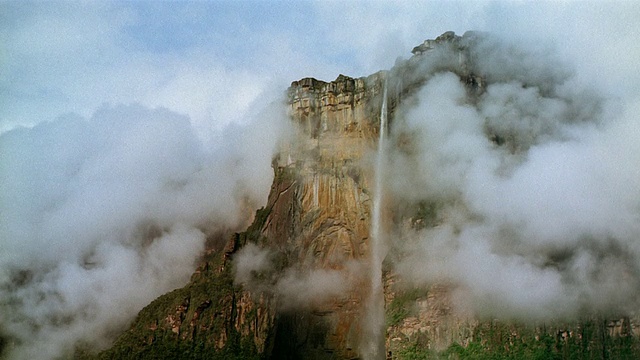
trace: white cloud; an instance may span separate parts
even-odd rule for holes
[[[438,227],[410,235],[406,250],[408,256],[397,265],[404,277],[420,283],[446,281],[458,287],[467,304],[480,314],[495,317],[534,319],[577,316],[584,311],[624,312],[638,307],[637,294],[640,290],[639,251],[640,185],[637,175],[640,168],[640,149],[636,143],[638,100],[608,100],[608,88],[590,87],[572,78],[572,71],[553,54],[539,52],[539,44],[513,43],[492,40],[481,42],[471,50],[479,59],[478,69],[488,82],[485,93],[471,101],[462,83],[452,72],[434,74],[407,105],[396,112],[393,129],[410,146],[409,151],[396,151],[391,165],[389,183],[395,198],[416,202],[423,201],[436,205]],[[613,288],[619,289],[626,296],[606,297]],[[425,55],[425,63],[433,58]]]
[[[0,239],[0,292],[3,333],[18,340],[10,355],[17,360],[47,354],[53,358],[70,352],[78,340],[105,346],[142,307],[156,297],[185,283],[194,269],[196,259],[203,250],[206,237],[219,231],[240,230],[246,227],[254,209],[264,204],[272,181],[271,160],[284,125],[284,110],[267,108],[242,124],[223,129],[226,136],[207,146],[198,139],[188,117],[161,108],[152,110],[139,105],[102,107],[91,118],[65,117],[27,129],[21,128],[0,135],[0,147],[3,157],[0,179]]]

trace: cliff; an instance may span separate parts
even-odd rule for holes
[[[229,236],[224,247],[209,249],[189,284],[157,299],[142,310],[129,330],[120,336],[112,348],[97,355],[102,359],[150,358],[265,359],[358,359],[362,357],[363,335],[366,331],[366,300],[370,295],[371,227],[374,157],[378,144],[383,87],[388,86],[390,128],[394,126],[401,104],[410,104],[426,82],[438,73],[451,72],[464,85],[467,102],[472,105],[482,96],[491,80],[481,74],[470,46],[483,34],[467,33],[461,37],[449,32],[413,48],[414,57],[397,63],[393,69],[357,79],[342,75],[330,82],[307,78],[293,82],[287,92],[289,112],[296,133],[273,162],[275,176],[267,205],[256,213],[254,222],[245,232]],[[455,311],[451,284],[445,281],[417,287],[403,281],[394,267],[394,260],[407,255],[390,241],[383,271],[385,306],[385,345],[388,359],[443,357],[448,358],[571,358],[569,354],[580,354],[581,358],[632,358],[640,353],[637,332],[630,317],[591,317],[580,322],[527,324],[489,319]],[[385,200],[385,232],[393,237],[408,231],[437,225],[440,221],[435,202],[390,197]],[[414,134],[398,131],[391,145],[401,152],[411,153]],[[487,126],[487,136],[498,146],[512,147],[510,138]],[[266,265],[242,268],[241,258],[263,259]],[[86,350],[78,350],[77,358],[92,356]]]
[[[254,222],[246,232],[232,235],[223,249],[210,249],[188,285],[159,298],[140,312],[131,329],[121,336],[112,348],[100,354],[99,358],[146,358],[154,356],[188,356],[214,358],[261,358],[294,359],[357,358],[364,310],[362,304],[369,291],[364,285],[367,273],[358,269],[359,263],[367,263],[371,207],[370,188],[371,166],[368,158],[375,149],[379,130],[380,102],[384,73],[379,73],[363,79],[355,79],[340,75],[334,82],[324,82],[309,78],[294,82],[288,91],[288,105],[298,133],[291,142],[283,145],[281,153],[274,161],[275,178],[266,207],[257,212]],[[287,272],[303,278],[317,270],[339,272],[349,284],[346,292],[315,302],[311,299],[297,300],[272,290],[278,278]],[[264,271],[252,271],[244,284],[234,283],[233,258],[247,243],[269,251],[270,267]]]

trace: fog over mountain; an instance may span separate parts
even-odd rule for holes
[[[284,128],[283,114],[262,111],[260,125],[231,127],[225,131],[224,141],[208,149],[196,136],[186,117],[164,109],[148,109],[138,105],[102,107],[89,119],[69,115],[28,129],[13,130],[0,136],[0,148],[3,155],[0,205],[3,218],[0,235],[4,240],[0,259],[3,318],[3,332],[17,339],[21,357],[38,357],[42,354],[57,354],[79,341],[106,343],[145,305],[158,296],[185,283],[193,271],[207,239],[218,233],[244,229],[248,224],[255,209],[264,204],[273,177],[270,165],[277,141]]]
[[[550,319],[572,317],[586,312],[629,313],[638,308],[637,295],[640,291],[639,252],[640,220],[640,148],[634,143],[638,132],[637,103],[627,104],[606,97],[602,92],[576,80],[575,71],[553,52],[541,51],[525,44],[489,38],[470,48],[473,73],[482,74],[488,84],[483,94],[477,98],[470,97],[458,77],[449,72],[435,72],[416,96],[397,112],[392,130],[398,137],[387,171],[388,185],[398,202],[428,202],[434,209],[435,226],[417,234],[399,234],[408,237],[406,256],[398,265],[402,273],[418,282],[446,281],[456,283],[461,307],[498,318]],[[432,72],[430,62],[418,71],[422,74]]]
[[[270,163],[280,141],[290,134],[283,96],[290,82],[309,75],[330,80],[342,73],[358,77],[393,67],[398,57],[408,59],[412,47],[447,30],[485,30],[499,37],[477,48],[477,70],[491,82],[482,98],[469,102],[462,84],[450,73],[436,71],[411,102],[398,108],[389,143],[398,144],[403,133],[416,134],[409,149],[390,149],[385,187],[398,201],[435,203],[437,226],[417,232],[397,233],[390,241],[408,256],[395,264],[402,276],[418,285],[440,280],[456,283],[458,308],[492,315],[531,319],[576,315],[585,310],[620,312],[636,310],[640,279],[638,266],[640,226],[640,122],[640,75],[637,71],[640,6],[633,2],[542,3],[462,2],[278,2],[272,6],[261,2],[114,3],[0,2],[0,41],[3,45],[0,77],[0,327],[11,359],[50,358],[68,354],[78,342],[104,347],[132,321],[138,311],[156,297],[188,282],[207,240],[225,231],[241,231],[251,222],[254,211],[265,203],[274,174]],[[335,294],[345,286],[333,271],[305,277],[289,272],[276,290],[302,305],[317,294]]]

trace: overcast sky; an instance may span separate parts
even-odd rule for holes
[[[72,112],[88,117],[103,104],[136,103],[151,107],[162,106],[190,116],[193,125],[205,135],[239,118],[243,110],[263,91],[282,92],[290,82],[308,76],[332,81],[341,73],[352,76],[362,76],[391,67],[397,57],[408,57],[413,46],[449,30],[461,34],[470,29],[489,31],[559,49],[562,56],[573,60],[582,75],[618,94],[638,93],[640,47],[636,41],[640,36],[640,3],[632,1],[555,2],[513,1],[506,2],[460,1],[271,1],[101,2],[1,1],[0,6],[0,41],[2,50],[0,73],[0,131],[4,132],[18,125],[30,126]]]

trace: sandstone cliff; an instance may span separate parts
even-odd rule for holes
[[[310,358],[358,358],[358,344],[364,312],[363,300],[367,295],[366,272],[356,269],[367,262],[371,204],[369,185],[372,171],[369,157],[377,145],[379,110],[384,73],[378,73],[362,80],[341,76],[329,83],[309,78],[294,82],[288,92],[291,117],[299,132],[291,143],[285,144],[278,158],[274,160],[275,179],[266,207],[257,212],[253,225],[244,233],[232,236],[223,249],[210,249],[204,261],[187,286],[159,298],[141,312],[130,331],[122,335],[113,348],[101,354],[101,358],[146,357],[152,354],[185,352],[194,356],[217,356],[229,359],[237,353],[240,358],[257,357],[285,359]],[[291,305],[287,297],[268,291],[273,280],[288,270],[303,275],[323,268],[344,273],[349,286],[346,292],[322,301]],[[248,242],[271,252],[272,267],[265,273],[253,273],[254,278],[244,287],[233,283],[232,256]]]
[[[436,72],[453,72],[464,85],[471,105],[485,91],[488,81],[474,65],[474,54],[468,47],[481,34],[468,33],[461,37],[449,32],[414,48],[412,59],[398,62],[393,69],[357,79],[341,75],[331,83],[309,78],[293,82],[287,93],[291,119],[297,132],[273,162],[275,175],[267,205],[256,213],[255,220],[246,232],[230,236],[223,247],[211,248],[189,284],[159,298],[142,310],[131,328],[119,338],[111,349],[100,354],[100,358],[190,358],[361,359],[361,335],[364,330],[365,300],[369,295],[370,234],[372,205],[373,157],[378,145],[383,87],[388,83],[391,127],[400,104],[412,101],[412,97]],[[570,352],[579,353],[582,358],[632,357],[639,354],[637,336],[631,320],[626,317],[613,321],[595,317],[578,323],[524,325],[483,319],[454,311],[449,283],[435,283],[415,289],[398,277],[393,266],[393,258],[404,254],[391,243],[383,274],[385,297],[387,358],[426,358],[439,355],[449,358],[481,356],[536,358],[570,358]],[[408,202],[404,199],[388,199],[385,205],[388,233],[401,234],[401,230],[433,226],[439,221],[430,201]],[[279,279],[286,275],[309,280],[314,271],[330,271],[340,274],[343,284],[342,291],[324,296],[296,297],[279,289]],[[251,246],[266,253],[269,265],[250,272],[244,282],[234,281],[234,260],[239,253]],[[405,152],[411,152],[412,134],[398,134],[392,145]],[[497,134],[491,138],[500,146],[505,140]],[[89,356],[79,351],[78,357]]]

